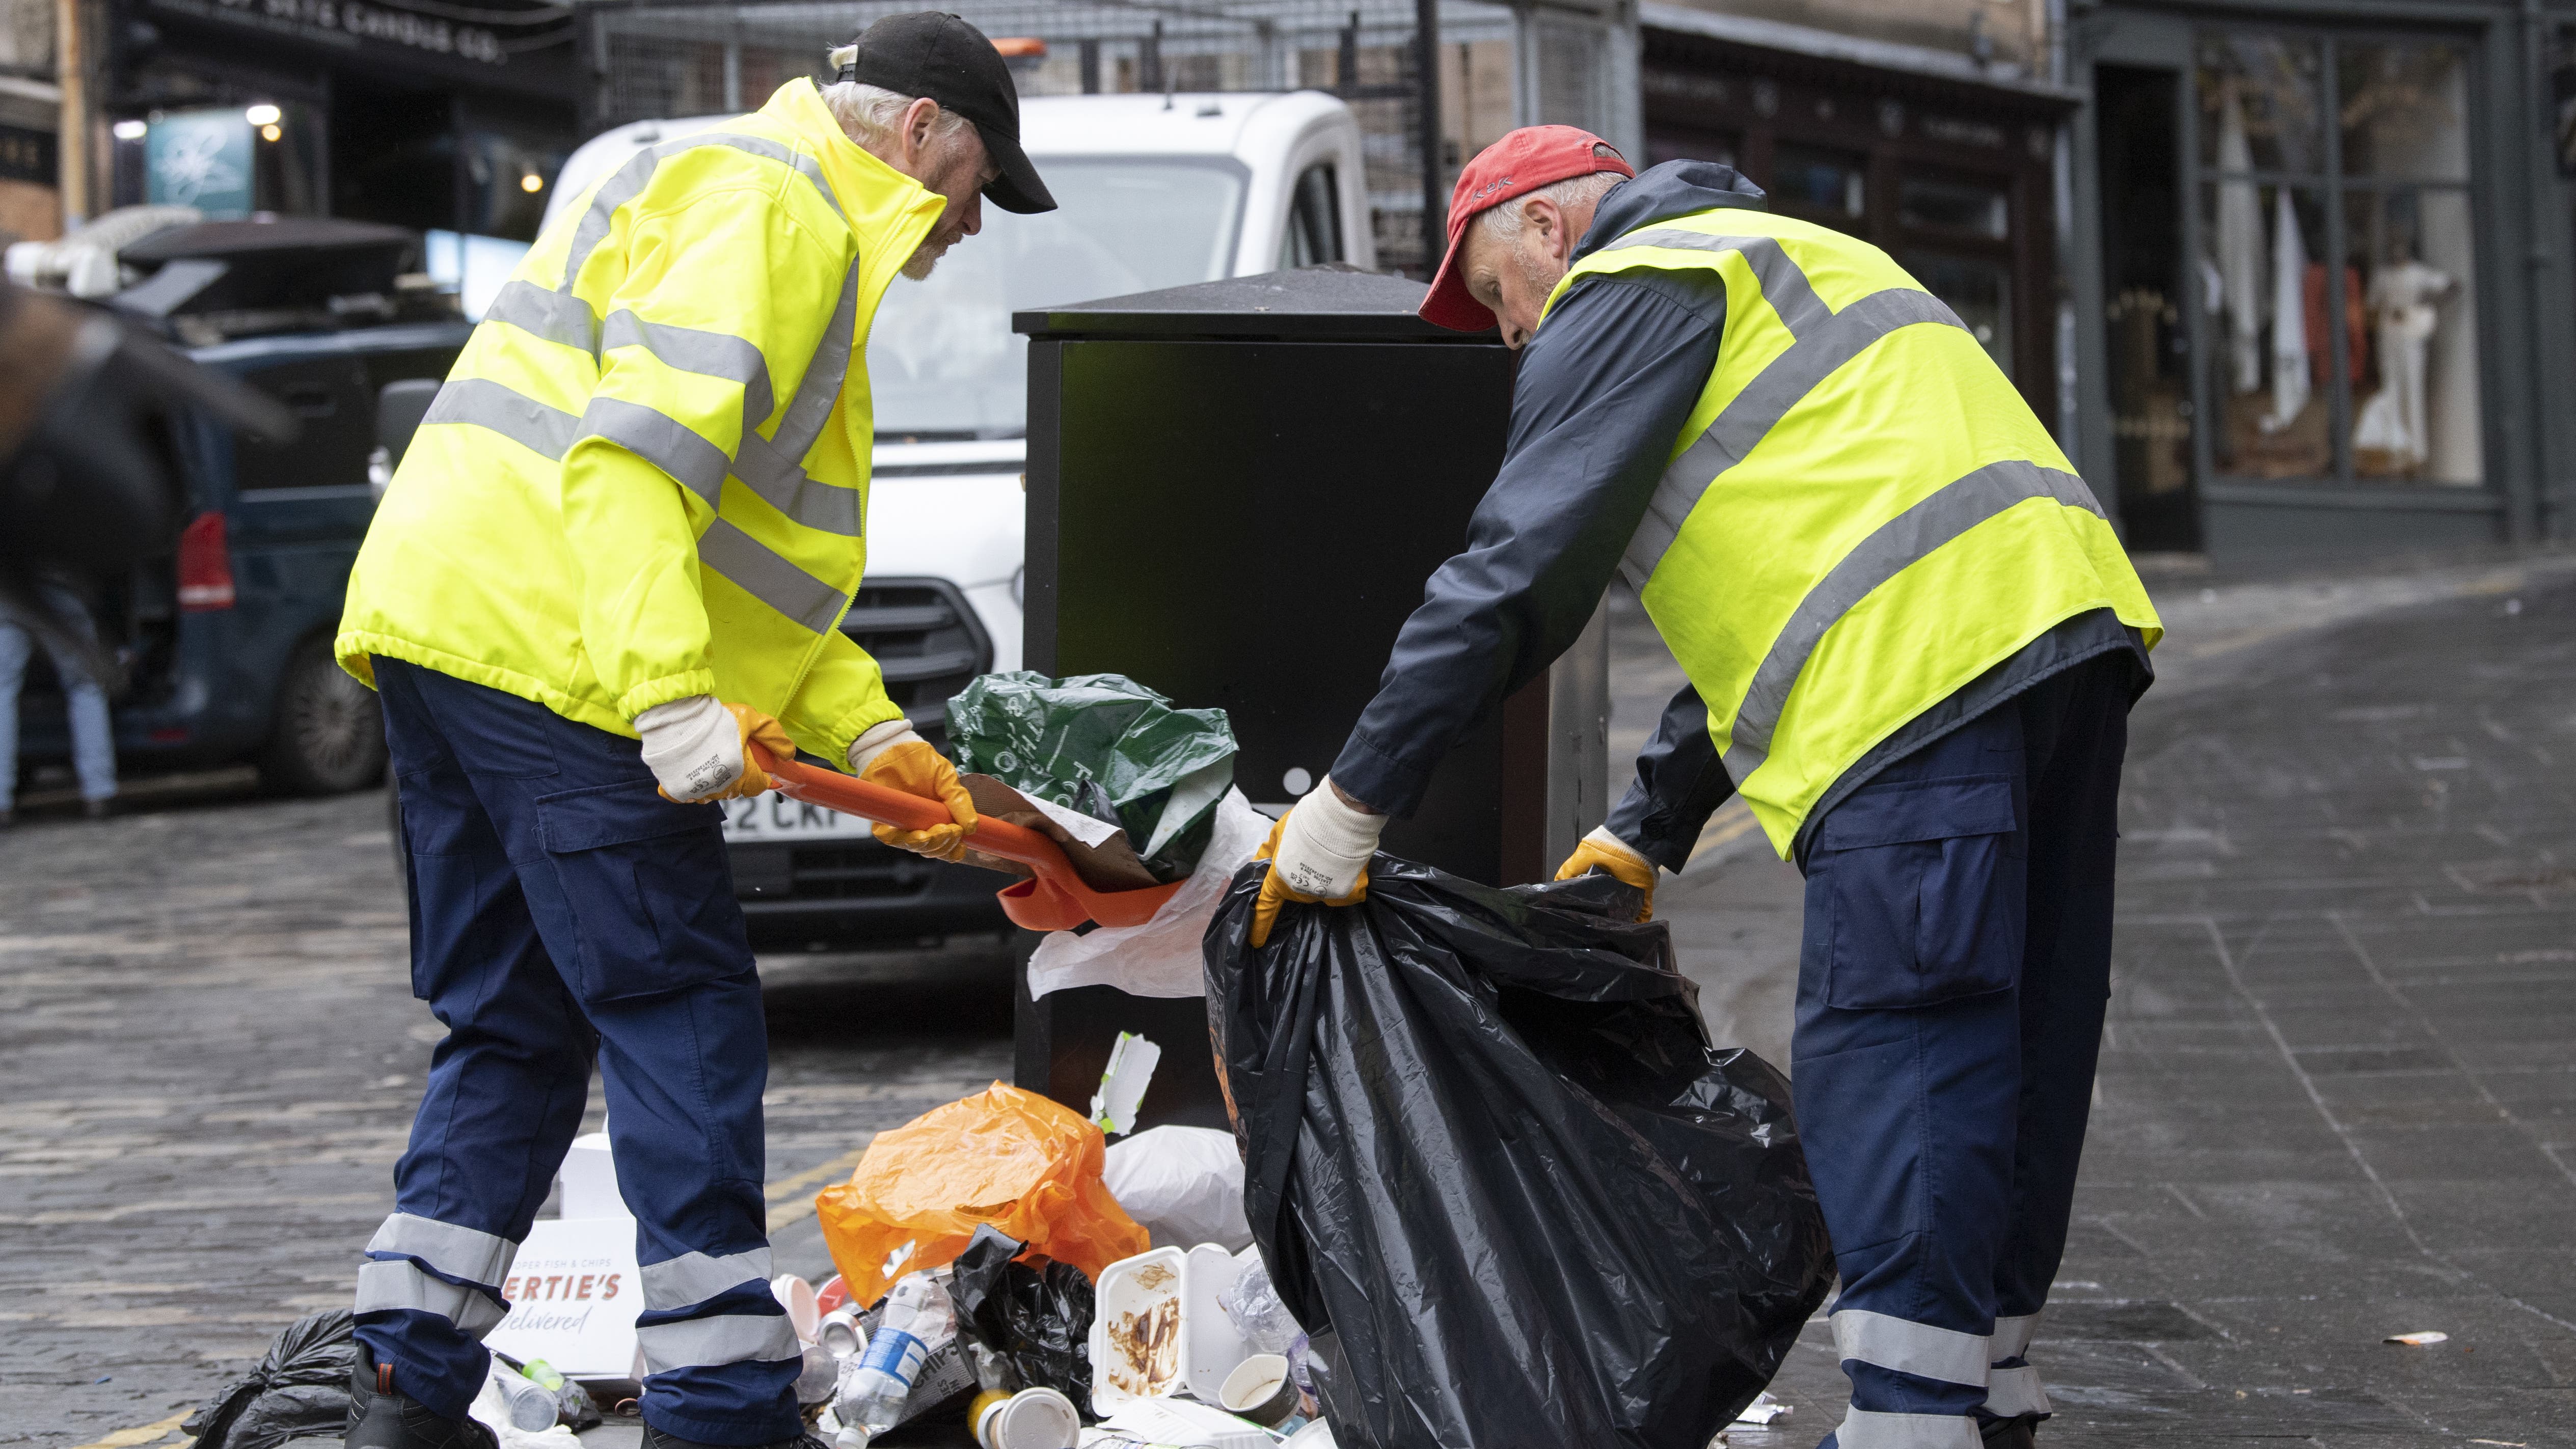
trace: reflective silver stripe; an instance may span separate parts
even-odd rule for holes
[[[519,1246],[506,1238],[420,1216],[397,1212],[388,1217],[366,1247],[368,1252],[400,1254],[418,1259],[449,1277],[495,1286],[503,1282]]]
[[[748,431],[735,462],[735,475],[781,513],[807,527],[847,537],[859,537],[865,532],[860,492],[812,480],[801,465],[834,414],[856,343],[858,270],[855,261],[845,272],[836,307],[772,438]]]
[[[643,191],[660,160],[697,147],[712,145],[728,146],[789,165],[809,180],[837,216],[843,213],[816,160],[767,138],[724,132],[706,132],[672,140],[640,151],[599,187],[577,227],[566,259],[561,290],[569,294],[589,256],[610,234],[615,211]]]
[[[747,434],[766,422],[775,402],[767,361],[757,346],[742,338],[728,334],[647,321],[625,308],[610,314],[601,330],[601,351],[624,346],[641,346],[665,365],[683,371],[734,382],[744,389],[743,432]]]
[[[1620,564],[1633,586],[1641,591],[1699,500],[1718,477],[1743,459],[1817,385],[1886,336],[1906,326],[1929,323],[1961,327],[1954,313],[1929,292],[1896,287],[1869,295],[1842,309],[1775,358],[1724,407],[1705,432],[1682,452],[1659,481],[1647,513]]]
[[[1992,1362],[2000,1363],[2024,1356],[2031,1342],[2041,1315],[2035,1314],[1997,1318],[1992,1336]],[[2093,511],[2100,511],[2097,503]]]
[[[1765,298],[1795,338],[1802,338],[1833,315],[1823,302],[1802,269],[1787,255],[1779,240],[1765,236],[1721,236],[1670,228],[1657,228],[1624,235],[1601,249],[1605,252],[1641,247],[1740,253],[1758,278]]]
[[[775,610],[818,634],[831,629],[850,600],[848,593],[809,574],[720,516],[698,541],[701,562]]]
[[[494,380],[463,377],[445,382],[422,417],[423,424],[458,423],[482,427],[503,435],[551,459],[559,460],[580,430],[580,418],[542,403]]]
[[[864,531],[860,492],[813,480],[801,467],[783,458],[769,440],[755,433],[746,436],[734,466],[735,476],[782,513],[804,526],[846,537],[859,537]]]
[[[2026,1365],[2008,1369],[2000,1368],[1988,1370],[1986,1407],[1992,1415],[2008,1418],[2029,1415],[2049,1415],[2052,1411],[2037,1369]]]
[[[765,1285],[772,1276],[772,1251],[765,1247],[753,1251],[719,1257],[693,1252],[662,1262],[641,1266],[646,1309],[657,1311],[680,1309],[705,1301],[745,1283]]]
[[[791,463],[801,464],[834,414],[856,343],[859,271],[855,257],[845,272],[834,311],[772,438],[777,452]]]
[[[449,1283],[425,1273],[409,1259],[371,1260],[360,1267],[354,1310],[358,1314],[397,1310],[413,1310],[435,1314],[455,1324],[459,1329],[479,1339],[506,1316],[503,1307],[485,1292]]]
[[[661,469],[699,495],[712,507],[720,506],[722,484],[731,464],[722,451],[685,425],[656,410],[619,399],[594,396],[580,420],[580,437],[598,436],[614,442]]]
[[[799,1358],[801,1350],[792,1327],[783,1313],[759,1315],[729,1314],[638,1327],[636,1335],[650,1373],[662,1373],[682,1368],[713,1366],[749,1361],[771,1362]]]
[[[597,328],[587,303],[569,293],[547,289],[523,280],[511,280],[499,290],[485,312],[485,321],[502,321],[542,339],[578,348],[595,355],[598,351]]]
[[[2005,460],[1982,467],[1932,493],[1870,534],[1851,550],[1803,598],[1753,674],[1736,716],[1724,760],[1732,779],[1742,783],[1763,762],[1788,694],[1825,632],[1865,597],[1907,567],[1989,519],[2032,498],[2048,498],[2098,514],[2102,508],[2079,477],[2022,460]]]
[[[1926,1415],[1874,1412],[1852,1408],[1834,1434],[1840,1449],[1983,1449],[1976,1419],[1968,1416]]]
[[[1833,1313],[1830,1320],[1840,1357],[1917,1377],[1967,1385],[1985,1385],[1989,1361],[1989,1340],[1986,1336],[1953,1331],[1863,1309],[1842,1309]]]

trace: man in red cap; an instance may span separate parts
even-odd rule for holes
[[[1950,310],[1874,246],[1767,210],[1761,192],[1725,165],[1673,161],[1639,174],[1595,135],[1553,125],[1514,131],[1465,168],[1449,209],[1448,249],[1420,314],[1521,348],[1506,456],[1458,554],[1436,572],[1332,773],[1275,830],[1252,938],[1264,943],[1288,901],[1356,902],[1385,819],[1415,808],[1441,755],[1573,643],[1616,572],[1627,577],[1691,682],[1670,703],[1624,798],[1559,872],[1606,871],[1651,896],[1658,868],[1679,870],[1714,807],[1736,792],[1808,881],[1793,1053],[1797,1117],[1844,1285],[1832,1319],[1853,1401],[1827,1445],[1846,1449],[1959,1449],[2028,1444],[2048,1401],[2024,1354],[2062,1252],[2107,994],[2116,795],[2129,706],[2151,677],[2147,652],[2162,629],[2097,502],[2002,373]]]

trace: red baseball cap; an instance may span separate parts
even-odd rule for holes
[[[1543,125],[1516,129],[1479,153],[1460,173],[1447,212],[1447,252],[1417,314],[1436,325],[1459,331],[1483,331],[1495,325],[1492,312],[1473,298],[1461,271],[1462,243],[1469,222],[1482,211],[1558,182],[1603,171],[1633,178],[1635,171],[1614,147],[1588,131],[1564,125]]]

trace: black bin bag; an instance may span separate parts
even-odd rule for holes
[[[1211,1027],[1247,1168],[1246,1211],[1275,1286],[1312,1339],[1322,1402],[1341,1449],[1702,1449],[1768,1381],[1830,1284],[1830,1246],[1793,1127],[1786,1079],[1748,1051],[1713,1049],[1663,925],[1633,923],[1637,893],[1605,877],[1497,890],[1381,854],[1370,863],[1367,899],[1349,908],[1288,905],[1263,950],[1246,940],[1264,864],[1240,871],[1205,937]]]

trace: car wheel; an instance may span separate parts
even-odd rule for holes
[[[344,793],[383,781],[388,761],[381,708],[375,693],[339,668],[326,639],[315,639],[298,648],[288,665],[278,691],[272,734],[258,761],[263,783],[280,794],[312,795]]]

